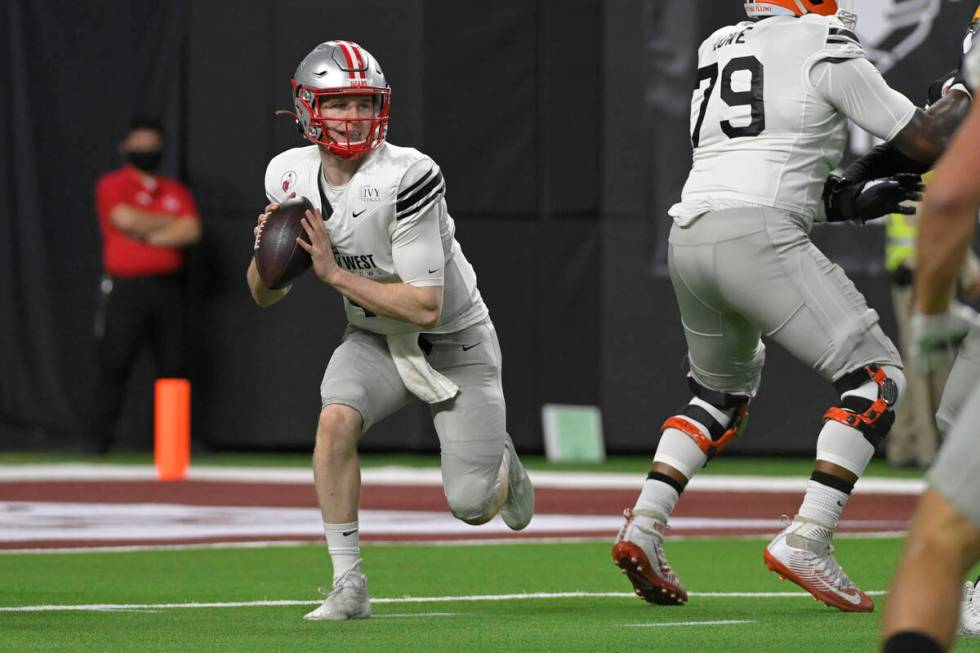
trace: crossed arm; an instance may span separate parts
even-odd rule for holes
[[[148,211],[124,204],[120,204],[113,208],[109,216],[110,223],[130,237],[158,247],[182,248],[198,242],[201,236],[200,221],[196,215],[178,216]]]

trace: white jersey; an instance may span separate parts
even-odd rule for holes
[[[968,84],[975,90],[980,84],[980,40],[977,40],[975,45],[965,54],[963,65],[964,75]]]
[[[846,139],[846,117],[881,139],[890,140],[908,123],[916,109],[910,100],[887,86],[879,72],[867,60],[857,37],[836,18],[810,14],[799,18],[778,16],[755,22],[746,21],[719,29],[701,44],[698,54],[698,82],[691,103],[692,168],[682,192],[682,199],[668,211],[679,225],[685,226],[707,211],[749,206],[765,206],[793,212],[812,220],[824,218],[821,194],[826,176],[840,163]]]
[[[321,209],[338,264],[344,269],[381,283],[403,282],[416,286],[444,286],[443,308],[438,325],[425,330],[432,333],[453,333],[486,319],[488,312],[477,287],[475,273],[454,237],[455,225],[447,210],[445,199],[445,184],[440,170],[433,160],[415,149],[399,147],[386,143],[367,155],[352,179],[342,187],[331,187],[322,176],[319,149],[314,145],[287,150],[270,160],[265,177],[266,194],[270,201],[281,204],[292,191]],[[421,330],[416,325],[369,312],[344,297],[347,321],[360,328],[386,335]]]

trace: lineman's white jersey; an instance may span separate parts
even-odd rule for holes
[[[679,201],[668,212],[683,227],[708,211],[749,206],[765,206],[797,213],[811,220],[824,218],[821,194],[826,176],[840,163],[846,138],[846,117],[880,138],[890,141],[908,122],[916,111],[911,101],[889,87],[866,57],[857,37],[836,18],[810,14],[800,17],[773,16],[757,22],[746,21],[719,29],[701,44],[698,54],[698,82],[691,103],[692,168]]]
[[[425,330],[432,333],[453,333],[485,319],[489,314],[477,287],[475,273],[454,237],[455,225],[447,210],[445,199],[445,184],[440,170],[433,160],[415,149],[399,147],[386,143],[369,154],[351,180],[343,187],[330,187],[321,174],[319,148],[314,145],[287,150],[270,160],[265,177],[266,194],[270,201],[280,203],[291,193],[307,198],[327,216],[323,206],[325,198],[333,212],[325,222],[338,264],[349,271],[382,283],[404,282],[416,286],[444,286],[443,309],[438,325]],[[416,325],[367,312],[344,297],[347,319],[352,325],[380,334],[392,334],[420,331]]]

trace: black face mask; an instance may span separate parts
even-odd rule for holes
[[[141,170],[148,173],[154,172],[159,166],[163,155],[163,151],[159,149],[155,150],[129,151],[126,155],[132,165]]]

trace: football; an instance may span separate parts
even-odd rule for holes
[[[258,246],[254,253],[257,270],[262,281],[269,289],[280,289],[288,285],[297,277],[312,265],[311,256],[295,242],[298,237],[309,243],[309,239],[301,223],[306,211],[313,211],[314,207],[308,199],[304,197],[285,202],[270,213],[260,236]]]

